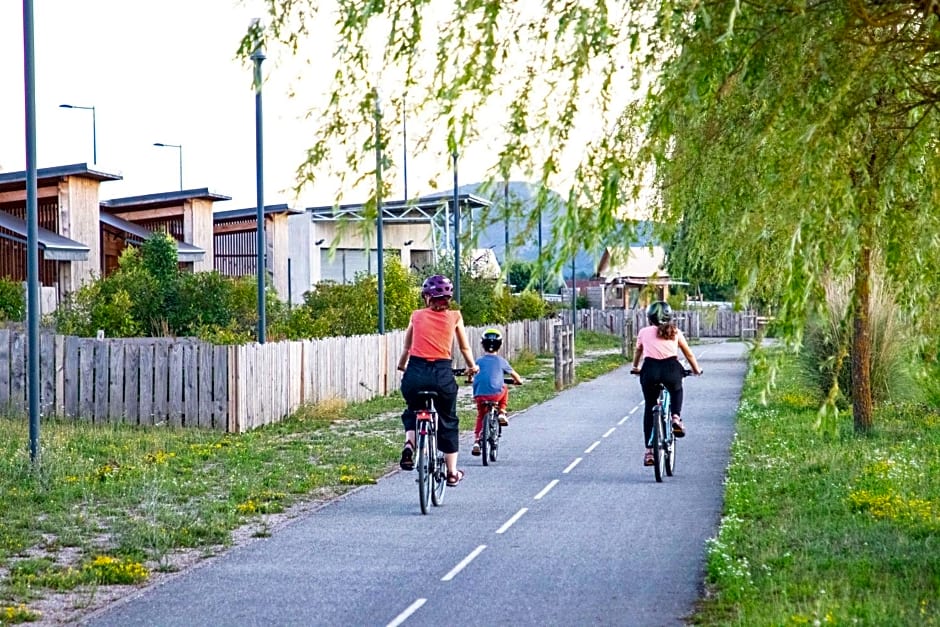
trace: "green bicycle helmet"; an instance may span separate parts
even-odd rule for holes
[[[649,305],[646,312],[648,321],[652,325],[659,326],[671,322],[673,318],[673,314],[671,306],[666,301],[655,301]]]

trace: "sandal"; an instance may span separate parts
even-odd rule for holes
[[[647,448],[645,452],[644,459],[644,466],[653,466],[655,463],[654,452],[651,448]]]
[[[684,425],[680,417],[676,416],[672,416],[672,430],[675,437],[680,438],[685,436],[685,432]]]
[[[409,471],[414,469],[414,454],[413,445],[409,440],[405,445],[401,454],[400,465],[400,469]]]
[[[447,480],[446,485],[449,487],[456,487],[460,482],[463,478],[465,474],[463,470],[458,469],[456,473],[447,473]]]

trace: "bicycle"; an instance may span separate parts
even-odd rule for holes
[[[421,390],[417,394],[424,402],[424,407],[416,411],[416,458],[417,482],[419,490],[419,502],[422,514],[427,514],[429,510],[429,503],[435,506],[442,506],[447,482],[447,471],[443,453],[437,447],[437,413],[434,408],[433,401],[437,396],[437,392]],[[453,369],[454,375],[464,374],[464,369]]]
[[[654,474],[657,482],[663,482],[664,476],[674,476],[676,457],[676,438],[673,432],[671,414],[671,395],[664,385],[660,382],[657,403],[653,408],[653,429],[650,440],[647,444],[647,448],[652,448],[654,457]],[[682,378],[692,375],[692,369],[682,368]]]
[[[502,435],[502,426],[499,421],[499,416],[498,403],[495,401],[482,401],[487,410],[483,420],[480,441],[482,461],[484,466],[488,466],[490,462],[497,462],[499,447],[499,442]],[[509,377],[504,377],[504,382],[508,385],[514,385],[515,381]]]

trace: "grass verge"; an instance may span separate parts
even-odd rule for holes
[[[155,573],[178,570],[188,557],[214,554],[233,543],[233,534],[264,535],[270,532],[271,521],[295,505],[321,501],[372,482],[396,467],[401,443],[400,394],[349,405],[336,401],[302,408],[287,420],[243,434],[173,428],[137,428],[125,425],[92,425],[85,422],[43,421],[41,428],[41,463],[35,468],[27,458],[28,426],[24,417],[0,417],[0,497],[4,514],[0,518],[0,625],[49,619],[64,623],[94,605],[106,587],[139,585],[153,579]],[[527,354],[513,359],[513,365],[527,383],[511,391],[510,412],[518,411],[555,396],[552,358]],[[624,364],[618,338],[583,332],[577,335],[580,358],[576,374],[579,380],[591,379]],[[475,413],[466,397],[459,408],[462,430],[472,430]]]
[[[764,406],[758,400],[766,380],[753,372],[749,375],[741,403],[726,485],[725,511],[718,536],[709,542],[707,562],[708,595],[699,605],[692,622],[704,625],[936,625],[940,620],[940,415],[936,407],[908,404],[885,405],[878,410],[873,433],[862,437],[852,431],[851,418],[843,416],[841,433],[827,437],[816,429],[818,398],[801,383],[798,364],[791,361],[778,373],[776,389]]]

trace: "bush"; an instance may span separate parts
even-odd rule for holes
[[[829,284],[826,289],[826,301],[825,313],[814,319],[808,324],[803,343],[805,372],[823,396],[827,396],[834,382],[838,384],[840,396],[837,400],[845,407],[851,400],[851,319],[847,319],[852,287],[845,282]],[[877,403],[893,400],[913,400],[916,395],[915,374],[911,368],[914,356],[906,329],[908,322],[899,317],[892,295],[879,281],[874,281],[870,309],[872,356],[871,372],[872,400]]]
[[[26,303],[24,289],[22,283],[8,278],[2,278],[0,281],[0,320],[21,322],[25,319],[26,309]]]

